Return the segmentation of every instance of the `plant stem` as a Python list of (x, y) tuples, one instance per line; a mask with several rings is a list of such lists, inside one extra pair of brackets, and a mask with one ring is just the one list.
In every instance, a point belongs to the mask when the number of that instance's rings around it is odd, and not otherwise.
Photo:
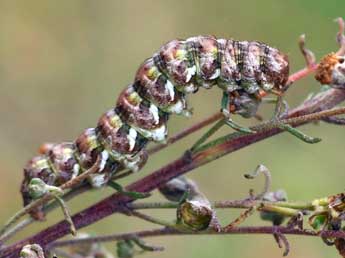
[[(165, 228), (149, 230), (139, 231), (130, 233), (120, 234), (114, 234), (101, 236), (91, 237), (80, 239), (74, 239), (54, 242), (48, 245), (47, 249), (72, 245), (87, 244), (95, 243), (100, 242), (107, 242), (130, 239), (134, 236), (141, 238), (162, 236), (177, 235), (214, 235), (216, 236), (236, 234), (272, 234), (272, 235), (276, 233), (290, 235), (298, 235), (319, 237), (320, 233), (309, 230), (303, 230), (296, 228), (292, 228), (280, 226), (264, 226), (248, 227), (242, 226), (244, 227), (238, 227), (230, 228), (225, 232), (206, 231), (196, 232), (182, 232), (175, 229), (169, 228)], [(322, 232), (323, 236), (331, 238), (345, 238), (345, 231), (338, 231), (326, 230)]]
[[(302, 125), (309, 122), (321, 120), (327, 117), (338, 115), (345, 114), (345, 110), (345, 107), (336, 108), (322, 111), (305, 115), (302, 115), (297, 117), (293, 117), (285, 119), (278, 121), (269, 121), (249, 128), (259, 133), (271, 131), (275, 129), (280, 129), (282, 123), (284, 124), (288, 124), (294, 127)], [(244, 135), (244, 134), (240, 132), (236, 132), (221, 137), (206, 144), (201, 146), (194, 151), (197, 152), (201, 152), (206, 150), (214, 146), (221, 144), (230, 140), (235, 139)]]
[[(171, 222), (170, 222), (156, 218), (153, 217), (143, 213), (136, 211), (132, 210), (128, 212), (129, 217), (130, 216), (134, 216), (144, 220), (152, 223), (155, 224), (172, 228), (177, 228), (175, 223)], [(127, 213), (123, 213), (126, 214), (127, 216)]]
[[(294, 202), (281, 202), (283, 201), (275, 202), (257, 200), (245, 199), (243, 200), (236, 200), (216, 201), (212, 203), (212, 207), (221, 209), (232, 208), (239, 208), (246, 209), (254, 206), (267, 205), (273, 205), (277, 207), (288, 208), (298, 210), (314, 210), (315, 206), (310, 202), (300, 202), (302, 201)], [(130, 209), (139, 210), (146, 209), (174, 209), (178, 208), (179, 203), (175, 202), (134, 202), (136, 203), (131, 203), (126, 206)]]

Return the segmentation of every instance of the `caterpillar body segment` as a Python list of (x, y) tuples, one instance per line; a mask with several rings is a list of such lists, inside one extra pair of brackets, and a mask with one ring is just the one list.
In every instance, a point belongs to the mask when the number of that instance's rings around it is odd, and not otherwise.
[[(93, 187), (100, 187), (106, 184), (119, 168), (123, 167), (136, 171), (140, 170), (145, 164), (147, 160), (146, 146), (150, 141), (157, 142), (164, 142), (167, 137), (167, 122), (171, 114), (189, 116), (191, 112), (187, 101), (187, 95), (197, 92), (199, 88), (209, 89), (216, 85), (224, 92), (222, 104), (224, 116), (228, 117), (232, 114), (239, 114), (244, 117), (254, 117), (263, 96), (271, 92), (276, 93), (282, 93), (288, 78), (289, 68), (287, 56), (276, 49), (255, 41), (251, 42), (222, 39), (217, 39), (212, 36), (198, 36), (182, 40), (172, 40), (161, 47), (159, 51), (142, 63), (136, 73), (133, 83), (127, 86), (121, 93), (114, 108), (107, 111), (100, 118), (96, 127), (87, 129), (73, 142), (47, 145), (40, 149), (40, 155), (30, 160), (24, 170), (24, 178), (21, 188), (24, 204), (27, 205), (32, 199), (28, 193), (28, 189), (31, 179), (37, 177), (43, 180), (46, 184), (58, 186), (72, 179), (90, 168), (101, 157), (98, 172), (89, 176), (88, 181)], [(41, 217), (38, 210), (33, 216)]]

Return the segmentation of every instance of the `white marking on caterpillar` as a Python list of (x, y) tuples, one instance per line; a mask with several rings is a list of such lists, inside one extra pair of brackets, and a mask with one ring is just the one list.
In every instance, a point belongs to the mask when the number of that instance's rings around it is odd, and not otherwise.
[(99, 167), (99, 172), (103, 171), (105, 167), (107, 161), (109, 157), (109, 155), (108, 151), (104, 150), (103, 152), (102, 150), (101, 157), (101, 161)]
[(275, 86), (272, 84), (268, 83), (264, 83), (262, 86), (262, 87), (265, 91), (269, 91)]
[(195, 83), (189, 83), (189, 84), (183, 87), (183, 91), (188, 94), (191, 93), (193, 93), (197, 88), (198, 87), (193, 84)]
[(159, 124), (159, 111), (156, 105), (155, 105), (151, 103), (150, 107), (149, 109), (154, 118), (155, 122), (155, 124)]
[(73, 172), (71, 180), (72, 179), (73, 179), (78, 176), (78, 175), (80, 171), (80, 165), (78, 164), (74, 164), (73, 168)]
[(175, 103), (176, 104), (170, 105), (167, 109), (167, 110), (169, 113), (182, 114), (184, 113), (184, 103), (180, 100)]
[(169, 81), (171, 80), (167, 80), (166, 85), (165, 83), (165, 88), (168, 90), (171, 101), (173, 101), (175, 97), (175, 90), (173, 84)]
[(212, 76), (210, 78), (211, 80), (216, 79), (219, 77), (220, 73), (220, 69), (216, 69)]
[(166, 126), (164, 125), (162, 125), (162, 126), (153, 131), (152, 132), (152, 138), (153, 140), (158, 142), (162, 142), (166, 140), (167, 130)]
[(100, 187), (104, 186), (104, 185), (108, 180), (106, 179), (106, 175), (104, 174), (91, 174), (90, 176), (89, 174), (88, 180), (92, 186), (92, 187), (96, 188), (100, 188)]
[(189, 68), (187, 68), (187, 71), (186, 82), (189, 82), (191, 79), (196, 73), (196, 67), (195, 65)]
[(137, 131), (135, 129), (131, 128), (129, 130), (129, 135), (128, 133), (127, 138), (129, 142), (129, 151), (132, 151), (134, 149), (136, 141), (137, 135)]
[(124, 163), (123, 161), (125, 167), (130, 170), (134, 172), (138, 172), (139, 170), (139, 168), (138, 164), (140, 161), (140, 155), (138, 155), (140, 154), (136, 155), (132, 157), (126, 157), (128, 158), (124, 160)]
[(141, 128), (134, 126), (133, 126), (140, 134), (144, 136), (144, 137), (156, 142), (164, 142), (166, 139), (167, 132), (167, 128), (165, 124), (162, 124), (160, 127), (153, 129), (150, 130)]

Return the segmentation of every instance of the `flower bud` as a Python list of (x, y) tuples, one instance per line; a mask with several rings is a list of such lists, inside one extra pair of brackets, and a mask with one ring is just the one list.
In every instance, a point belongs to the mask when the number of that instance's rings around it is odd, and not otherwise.
[(160, 192), (167, 200), (177, 202), (181, 201), (182, 198), (187, 192), (192, 190), (196, 188), (196, 184), (191, 180), (183, 176), (181, 176), (171, 180), (165, 184), (159, 187)]
[(183, 203), (181, 205), (178, 210), (178, 217), (183, 224), (189, 228), (195, 231), (199, 231), (204, 230), (208, 228), (212, 220), (214, 213), (209, 203), (204, 201), (205, 200), (197, 200), (193, 199), (195, 200), (187, 200)]
[(44, 181), (39, 178), (32, 178), (30, 182), (28, 187), (29, 195), (32, 197), (30, 198), (36, 199), (41, 197), (47, 193), (50, 192), (57, 194), (62, 194), (63, 192), (60, 188), (53, 186), (47, 185)]
[[(281, 225), (283, 222), (285, 218), (286, 217), (282, 215), (274, 212), (262, 211), (260, 213), (260, 218), (263, 220), (267, 221), (271, 221), (273, 224), (274, 225)], [(275, 192), (270, 192), (266, 193), (263, 197), (263, 201), (277, 202), (278, 201), (287, 201), (287, 195), (285, 191), (283, 190), (278, 190)]]
[(40, 246), (36, 244), (31, 244), (33, 245), (25, 245), (22, 249), (20, 253), (20, 258), (45, 258), (43, 250)]

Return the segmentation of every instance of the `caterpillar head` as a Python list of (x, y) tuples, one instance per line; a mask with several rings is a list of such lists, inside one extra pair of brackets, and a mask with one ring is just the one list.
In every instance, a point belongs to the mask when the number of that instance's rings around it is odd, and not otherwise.
[(288, 88), (287, 82), (289, 77), (289, 64), (288, 57), (285, 53), (278, 52), (274, 55), (273, 59), (275, 60), (274, 65), (275, 63), (275, 67), (272, 74), (274, 83), (274, 87), (277, 91), (281, 92), (285, 92)]
[[(24, 180), (22, 182), (20, 190), (22, 197), (23, 201), (23, 205), (26, 206), (31, 203), (34, 199), (32, 197), (29, 192), (29, 186), (28, 188), (29, 183), (27, 179), (25, 177)], [(31, 217), (35, 219), (35, 220), (42, 221), (45, 219), (45, 214), (43, 210), (43, 206), (38, 206), (40, 207), (36, 208), (30, 212)]]
[(319, 81), (321, 84), (325, 84), (341, 88), (345, 88), (345, 56), (340, 56), (334, 53), (331, 53), (322, 58), (322, 59), (318, 67), (316, 72), (315, 79)]
[[(30, 183), (33, 178), (38, 178), (44, 181), (44, 183), (53, 185), (56, 177), (54, 173), (51, 169), (47, 157), (43, 155), (37, 156), (28, 161), (28, 162), (24, 168), (24, 178), (21, 185), (20, 189), (23, 201), (23, 205), (25, 206), (32, 202), (34, 199), (30, 192)], [(43, 220), (45, 216), (41, 206), (35, 209), (29, 213), (34, 219), (39, 220)]]

